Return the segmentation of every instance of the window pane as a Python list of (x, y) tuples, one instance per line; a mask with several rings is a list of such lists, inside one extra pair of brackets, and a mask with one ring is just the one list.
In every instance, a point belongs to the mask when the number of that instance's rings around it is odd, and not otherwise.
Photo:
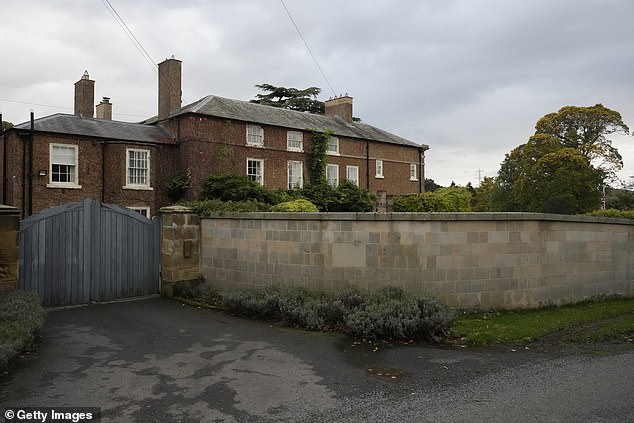
[(52, 163), (58, 164), (69, 165), (75, 165), (75, 147), (56, 146), (52, 146)]
[(330, 137), (327, 146), (327, 153), (335, 154), (339, 154), (339, 139), (336, 137)]
[(247, 125), (247, 144), (252, 145), (259, 145), (257, 146), (263, 145), (263, 128), (259, 126), (255, 125)]
[(358, 176), (358, 167), (356, 166), (347, 166), (347, 179), (350, 181), (354, 183), (358, 186), (359, 185)]
[(288, 161), (288, 189), (302, 188), (302, 172), (303, 174), (302, 166), (302, 162), (294, 161)]
[(128, 167), (127, 171), (128, 175), (128, 185), (148, 185), (149, 151), (128, 150)]
[(338, 186), (339, 176), (339, 166), (337, 165), (327, 165), (326, 172), (327, 181), (329, 185), (333, 187), (337, 187)]
[(53, 164), (52, 167), (52, 182), (56, 182), (69, 183), (75, 182), (74, 173), (74, 166), (63, 165)]
[(383, 161), (381, 160), (376, 160), (376, 176), (381, 177), (383, 176)]
[(263, 185), (263, 161), (261, 160), (247, 159), (247, 175), (249, 179), (256, 182), (261, 185)]
[(287, 150), (300, 151), (303, 149), (303, 135), (301, 132), (289, 131), (287, 134)]
[(76, 183), (76, 173), (77, 169), (76, 165), (77, 159), (77, 146), (52, 145), (50, 152), (51, 174), (51, 183)]

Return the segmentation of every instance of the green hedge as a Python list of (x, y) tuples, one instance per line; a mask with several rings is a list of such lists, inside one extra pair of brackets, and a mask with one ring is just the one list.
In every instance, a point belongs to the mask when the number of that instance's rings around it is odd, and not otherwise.
[(598, 210), (585, 214), (589, 216), (608, 217), (613, 218), (634, 219), (634, 210), (626, 210), (608, 209), (606, 210)]

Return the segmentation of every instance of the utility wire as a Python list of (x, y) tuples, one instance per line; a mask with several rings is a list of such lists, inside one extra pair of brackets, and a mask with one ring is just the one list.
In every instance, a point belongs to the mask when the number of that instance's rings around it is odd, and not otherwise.
[(283, 0), (280, 1), (286, 12), (289, 18), (296, 30), (305, 46), (312, 58), (324, 79), (332, 92), (334, 97), (338, 97), (336, 93), (325, 74), (316, 57), (313, 53), (307, 42), (301, 32), (298, 26), (295, 22), (290, 12), (285, 4)]
[(103, 0), (101, 1), (124, 31), (128, 37), (139, 51), (144, 58), (150, 65), (154, 71), (158, 73), (158, 68), (155, 62), (147, 51), (128, 26), (123, 19), (112, 5), (109, 0)]
[[(0, 102), (5, 102), (35, 106), (50, 108), (60, 110), (72, 111), (74, 109), (66, 106), (53, 105), (47, 104), (37, 103), (22, 101), (0, 98)], [(139, 118), (147, 118), (147, 116), (145, 115), (130, 114), (113, 112), (113, 115), (118, 116), (123, 116)]]

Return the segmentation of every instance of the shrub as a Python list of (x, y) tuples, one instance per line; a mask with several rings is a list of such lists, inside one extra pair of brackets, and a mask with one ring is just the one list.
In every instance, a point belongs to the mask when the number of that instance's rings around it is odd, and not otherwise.
[(421, 316), (421, 322), (424, 332), (425, 338), (436, 341), (438, 341), (447, 335), (448, 329), (455, 320), (457, 316), (456, 311), (451, 307), (435, 299), (422, 297), (417, 299), (417, 303)]
[(322, 183), (310, 184), (301, 191), (302, 195), (316, 205), (319, 210), (323, 212), (333, 211), (333, 206), (337, 201), (336, 190), (327, 183), (323, 182)]
[(335, 292), (333, 297), (335, 302), (341, 303), (343, 307), (347, 310), (351, 311), (355, 309), (364, 304), (366, 300), (367, 294), (361, 291), (358, 287), (350, 285), (339, 289)]
[(379, 289), (378, 294), (392, 300), (401, 300), (404, 298), (405, 294), (403, 289), (399, 287), (389, 285)]
[(412, 194), (412, 195), (396, 197), (394, 201), (394, 212), (446, 212), (455, 211), (453, 206), (448, 196), (439, 195), (434, 192), (424, 192), (421, 194)]
[(35, 336), (43, 326), (45, 319), (46, 313), (42, 307), (40, 299), (36, 293), (19, 290), (14, 291), (0, 292), (0, 367), (6, 365), (11, 358), (23, 351), (32, 348), (35, 340)]
[(277, 288), (273, 287), (262, 290), (254, 290), (240, 289), (235, 291), (231, 291), (225, 294), (223, 298), (223, 305), (232, 313), (243, 316), (264, 319), (277, 319), (279, 316), (279, 307), (278, 303), (279, 295)]
[(171, 201), (176, 202), (180, 200), (190, 186), (191, 174), (187, 172), (183, 171), (176, 174), (168, 184), (166, 188), (167, 196)]
[(362, 189), (352, 182), (347, 179), (339, 184), (335, 191), (336, 195), (336, 202), (332, 205), (332, 209), (327, 211), (350, 212), (372, 212), (376, 210), (377, 203), (377, 199), (375, 195), (367, 191)]
[(471, 211), (472, 194), (468, 188), (459, 186), (452, 186), (450, 187), (442, 187), (437, 189), (433, 194), (437, 197), (445, 204), (447, 204), (446, 209), (438, 211), (457, 212), (467, 212)]
[(193, 209), (197, 215), (204, 217), (209, 216), (214, 213), (252, 212), (266, 212), (270, 211), (271, 206), (268, 204), (255, 201), (222, 201), (218, 199), (213, 199), (209, 200), (203, 200), (184, 203), (186, 204), (183, 204)]
[(345, 322), (345, 331), (352, 336), (370, 339), (414, 339), (419, 337), (423, 331), (421, 324), (420, 311), (416, 300), (410, 298), (399, 300), (386, 298), (383, 300), (370, 303), (363, 307), (356, 310), (346, 317)]
[(218, 199), (224, 201), (252, 201), (269, 204), (273, 204), (277, 203), (275, 194), (266, 188), (251, 180), (247, 176), (230, 174), (222, 174), (218, 175), (212, 175), (207, 178), (203, 185), (203, 191), (200, 198), (202, 200)]
[(602, 217), (617, 218), (630, 219), (634, 219), (634, 210), (625, 210), (609, 209), (604, 210), (597, 210), (584, 215), (591, 216)]
[(191, 291), (192, 296), (205, 302), (212, 305), (216, 305), (222, 303), (222, 297), (219, 293), (215, 286), (210, 282), (204, 282), (200, 284), (195, 286)]
[(319, 212), (319, 210), (313, 203), (308, 200), (304, 199), (298, 199), (290, 201), (284, 202), (271, 207), (270, 211), (275, 212)]
[(312, 330), (324, 330), (340, 327), (349, 335), (369, 339), (425, 339), (437, 341), (442, 338), (455, 318), (455, 313), (452, 308), (435, 300), (406, 295), (401, 288), (388, 286), (372, 294), (353, 287), (344, 287), (331, 296), (299, 287), (281, 288), (274, 287), (263, 290), (238, 290), (227, 293), (224, 298), (224, 304), (227, 310), (235, 314), (255, 318), (280, 321), (288, 325), (297, 326)]

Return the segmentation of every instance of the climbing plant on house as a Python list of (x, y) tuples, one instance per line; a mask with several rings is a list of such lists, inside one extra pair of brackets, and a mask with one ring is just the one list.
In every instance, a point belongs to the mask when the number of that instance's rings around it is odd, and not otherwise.
[(328, 130), (323, 133), (311, 130), (311, 144), (308, 159), (309, 183), (312, 184), (326, 184), (326, 154), (328, 142), (333, 132)]

